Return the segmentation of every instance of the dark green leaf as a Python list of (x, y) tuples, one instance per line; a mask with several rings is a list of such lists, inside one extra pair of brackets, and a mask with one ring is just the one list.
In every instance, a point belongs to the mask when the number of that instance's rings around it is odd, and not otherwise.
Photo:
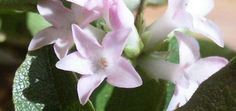
[(182, 107), (177, 110), (180, 111), (227, 111), (235, 111), (236, 109), (236, 57), (235, 59), (231, 61), (231, 63), (208, 79), (202, 83), (198, 89), (188, 103)]
[(35, 11), (36, 9), (36, 5), (38, 0), (0, 0), (0, 9), (3, 10), (20, 10), (27, 11), (25, 10), (31, 11)]
[(164, 105), (166, 96), (165, 90), (166, 92), (166, 87), (162, 87), (166, 85), (167, 85), (165, 81), (159, 81), (158, 83), (154, 80), (150, 80), (148, 81), (144, 81), (144, 84), (140, 87), (132, 89), (124, 89), (116, 88), (114, 89), (111, 97), (106, 108), (106, 111), (159, 111), (164, 109)]
[(40, 111), (44, 110), (49, 111), (55, 110), (72, 111), (94, 111), (93, 106), (89, 103), (82, 107), (79, 102), (76, 89), (77, 80), (75, 76), (71, 73), (66, 72), (56, 69), (55, 66), (56, 61), (58, 61), (51, 46), (48, 46), (33, 52), (29, 52), (26, 57), (25, 61), (23, 63), (18, 69), (15, 76), (13, 88), (13, 98), (16, 111)]

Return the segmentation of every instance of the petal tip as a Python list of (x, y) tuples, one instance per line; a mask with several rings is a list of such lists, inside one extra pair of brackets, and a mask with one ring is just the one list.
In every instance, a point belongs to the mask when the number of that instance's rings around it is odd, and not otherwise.
[(59, 61), (55, 64), (56, 68), (61, 69), (62, 68), (61, 65), (61, 61)]

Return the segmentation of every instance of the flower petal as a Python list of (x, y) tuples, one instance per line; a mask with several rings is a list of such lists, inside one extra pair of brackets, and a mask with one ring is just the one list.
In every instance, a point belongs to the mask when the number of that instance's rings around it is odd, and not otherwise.
[(69, 25), (73, 22), (73, 18), (71, 10), (67, 9), (60, 0), (39, 0), (37, 7), (39, 12), (43, 17), (44, 15), (44, 18), (56, 27), (69, 27), (67, 28), (71, 27)]
[(197, 89), (198, 88), (198, 84), (194, 82), (190, 82), (190, 84), (188, 88), (184, 88), (180, 86), (176, 85), (175, 89), (175, 93), (172, 97), (167, 109), (167, 111), (173, 111), (178, 108), (182, 106), (187, 103)]
[(65, 37), (64, 41), (63, 39), (59, 39), (55, 42), (54, 46), (54, 50), (58, 58), (60, 59), (64, 57), (68, 54), (68, 52), (72, 47), (74, 44), (72, 40), (73, 40), (71, 35), (69, 36), (65, 36)]
[(176, 12), (175, 10), (174, 16), (173, 14), (172, 18), (174, 22), (178, 28), (184, 28), (193, 29), (193, 16), (191, 14), (184, 10), (177, 10)]
[(114, 30), (118, 30), (117, 29), (130, 27), (134, 26), (134, 16), (130, 10), (128, 8), (123, 1), (124, 0), (113, 0), (113, 4), (111, 4), (109, 11), (109, 16), (110, 17), (106, 18), (106, 21), (109, 25), (110, 23), (110, 27)]
[(83, 105), (85, 105), (87, 101), (88, 101), (90, 96), (95, 89), (101, 84), (105, 77), (106, 76), (98, 75), (90, 75), (86, 76), (82, 76), (79, 80), (77, 86), (77, 90), (80, 102)]
[(101, 13), (95, 10), (89, 10), (83, 7), (73, 3), (71, 6), (71, 9), (73, 13), (76, 23), (80, 25), (81, 27), (85, 27), (87, 26), (93, 21), (97, 19), (102, 16)]
[(137, 73), (132, 65), (126, 59), (121, 57), (118, 62), (117, 66), (114, 66), (110, 68), (109, 69), (107, 73), (108, 73), (107, 82), (115, 86), (125, 88), (132, 88), (137, 87), (141, 85), (142, 85), (142, 80), (138, 73)]
[(200, 54), (199, 50), (200, 51), (198, 42), (193, 38), (191, 37), (189, 37), (180, 32), (177, 32), (176, 30), (175, 35), (176, 36), (179, 46), (179, 54), (180, 64), (186, 66), (184, 65), (189, 65), (191, 64), (200, 58)]
[(218, 45), (222, 47), (224, 47), (224, 42), (222, 37), (222, 33), (217, 25), (212, 21), (208, 19), (204, 18), (195, 18), (194, 21), (194, 27), (193, 31), (196, 32), (197, 32), (204, 35), (205, 36), (209, 38), (213, 41)]
[[(85, 7), (86, 3), (90, 0), (66, 0), (68, 1), (83, 7)], [(72, 5), (73, 5), (73, 4), (72, 3)]]
[(168, 4), (167, 13), (171, 14), (169, 15), (174, 15), (174, 13), (178, 10), (185, 10), (186, 6), (186, 2), (187, 4), (189, 0), (168, 0)]
[(165, 39), (166, 37), (167, 39), (168, 34), (172, 32), (174, 29), (179, 28), (176, 26), (178, 26), (175, 22), (172, 16), (171, 18), (169, 14), (166, 14), (159, 19), (155, 21), (152, 25), (147, 28), (147, 29), (150, 34), (149, 38), (146, 38), (146, 41), (144, 41), (145, 45), (145, 50), (150, 50), (148, 49), (156, 48), (154, 47), (158, 44), (157, 43)]
[(31, 51), (36, 50), (44, 46), (54, 43), (57, 39), (57, 38), (61, 36), (59, 33), (61, 31), (53, 27), (49, 27), (39, 32), (31, 41), (29, 45), (28, 50)]
[(213, 9), (214, 5), (214, 0), (189, 0), (187, 4), (186, 5), (186, 10), (194, 16), (203, 17), (205, 16)]
[(201, 83), (207, 79), (212, 75), (218, 71), (225, 66), (228, 62), (228, 60), (224, 58), (220, 57), (212, 56), (214, 57), (210, 57), (204, 58), (199, 60), (188, 68), (186, 71), (188, 74), (188, 78), (200, 84)]
[(154, 48), (157, 44), (159, 42), (163, 40), (168, 37), (169, 34), (175, 30), (180, 29), (188, 28), (189, 29), (193, 29), (193, 17), (189, 13), (184, 10), (180, 9), (177, 9), (171, 12), (168, 9), (165, 13), (161, 18), (157, 20), (150, 26), (149, 26), (147, 30), (148, 30), (151, 36), (149, 37), (151, 38), (147, 38), (147, 40), (145, 44), (145, 50), (150, 48)]
[(100, 44), (101, 42), (102, 44), (102, 41), (106, 33), (104, 33), (106, 32), (102, 30), (91, 25), (88, 25), (88, 26), (84, 28), (85, 33), (92, 37), (96, 37), (96, 38)]
[(183, 71), (179, 74), (181, 74), (180, 78), (179, 76), (177, 80), (176, 78), (175, 84), (180, 86), (184, 88), (188, 88), (190, 83), (190, 81), (186, 76), (186, 72)]
[(128, 36), (128, 39), (127, 44), (125, 48), (125, 51), (133, 50), (137, 50), (137, 53), (140, 49), (140, 38), (136, 28), (134, 25), (134, 16), (130, 10), (127, 7), (123, 0), (113, 0), (113, 3), (110, 4), (109, 12), (108, 16), (105, 16), (106, 23), (112, 28), (110, 29), (117, 30), (123, 28), (131, 28), (132, 30)]
[(86, 57), (88, 57), (95, 56), (96, 52), (100, 52), (101, 51), (101, 47), (97, 40), (95, 39), (97, 38), (90, 36), (92, 35), (85, 32), (87, 31), (85, 31), (75, 24), (72, 25), (72, 30), (73, 36), (77, 49), (81, 55), (81, 56)]
[(120, 56), (121, 56), (122, 53), (125, 46), (126, 42), (128, 38), (129, 32), (130, 34), (131, 29), (124, 29), (126, 28), (122, 29), (116, 30), (115, 31), (107, 33), (102, 42), (102, 46), (103, 46), (105, 51), (109, 51), (106, 53), (111, 53), (109, 54), (114, 55), (114, 58), (116, 58)]
[(87, 10), (98, 9), (102, 7), (103, 7), (104, 3), (103, 5), (104, 1), (105, 0), (66, 0), (68, 1), (76, 4), (80, 6), (89, 9)]
[(180, 77), (183, 76), (184, 73), (181, 72), (183, 72), (180, 67), (180, 65), (172, 63), (167, 61), (161, 57), (154, 55), (156, 54), (152, 54), (150, 55), (141, 57), (138, 62), (138, 64), (142, 69), (143, 70), (149, 74), (149, 76), (155, 79), (156, 80), (160, 79), (169, 80), (173, 82), (174, 83), (176, 83), (177, 79), (178, 81)]
[(201, 17), (205, 16), (213, 9), (214, 5), (214, 0), (168, 0), (168, 7), (167, 11), (172, 14), (176, 12), (175, 11), (179, 10), (183, 10), (186, 11), (192, 15), (192, 16)]
[(67, 56), (66, 56), (56, 63), (56, 67), (63, 70), (70, 71), (71, 71), (85, 75), (89, 75), (93, 74), (92, 67), (93, 64), (88, 60), (83, 58), (83, 56), (82, 58), (78, 52), (73, 52), (75, 53), (72, 53)]

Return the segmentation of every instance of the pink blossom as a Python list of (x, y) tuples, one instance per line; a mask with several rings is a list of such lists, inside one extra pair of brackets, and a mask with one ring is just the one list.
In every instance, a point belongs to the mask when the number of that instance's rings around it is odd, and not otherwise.
[(146, 44), (146, 49), (155, 47), (156, 44), (167, 37), (173, 30), (183, 29), (187, 29), (193, 32), (195, 32), (203, 35), (209, 38), (217, 44), (222, 47), (224, 46), (224, 41), (223, 41), (221, 32), (216, 24), (210, 20), (205, 17), (213, 8), (214, 6), (214, 0), (168, 0), (168, 8), (163, 16), (152, 24), (148, 29), (151, 35), (147, 40)]
[(175, 85), (175, 93), (172, 98), (168, 107), (168, 111), (170, 110), (174, 110), (174, 109), (183, 105), (189, 100), (200, 84), (216, 72), (218, 71), (228, 63), (228, 62), (225, 58), (214, 56), (204, 58), (200, 58), (200, 54), (199, 45), (197, 41), (194, 38), (186, 36), (182, 33), (180, 32), (176, 32), (174, 33), (178, 41), (179, 47), (179, 59), (180, 63), (178, 64), (171, 63), (164, 59), (160, 57), (151, 55), (153, 56), (144, 57), (139, 61), (140, 66), (144, 69), (149, 73), (151, 77), (155, 78), (156, 80), (161, 79), (169, 80), (173, 82)]
[[(141, 40), (140, 39), (136, 28), (134, 24), (134, 16), (131, 11), (130, 11), (126, 5), (123, 0), (67, 0), (73, 3), (72, 5), (72, 9), (73, 7), (78, 8), (82, 11), (80, 11), (81, 16), (84, 16), (83, 24), (85, 24), (85, 25), (101, 17), (104, 18), (108, 26), (113, 30), (117, 30), (123, 28), (130, 28), (132, 29), (128, 37), (128, 40), (125, 49), (127, 51), (134, 50), (136, 50), (131, 52), (140, 52), (140, 44)], [(92, 14), (93, 16), (94, 14), (93, 19), (90, 18)]]
[[(52, 24), (53, 25), (43, 30), (36, 35), (35, 36), (30, 43), (28, 50), (30, 51), (38, 49), (46, 45), (53, 44), (54, 44), (54, 49), (56, 54), (59, 59), (63, 57), (67, 54), (69, 50), (74, 44), (71, 32), (71, 24), (74, 23), (80, 25), (82, 24), (81, 17), (77, 18), (78, 13), (76, 12), (79, 11), (75, 9), (71, 10), (65, 7), (64, 6), (60, 0), (39, 0), (37, 6), (39, 12), (46, 20)], [(99, 36), (95, 36), (98, 37), (102, 36), (105, 34), (103, 32), (90, 25), (86, 25), (85, 29), (92, 34), (101, 35)]]
[(125, 88), (133, 88), (142, 85), (142, 81), (140, 77), (131, 64), (128, 60), (121, 56), (129, 33), (130, 33), (131, 29), (121, 29), (117, 30), (107, 33), (103, 40), (101, 44), (96, 40), (94, 36), (92, 36), (78, 26), (73, 24), (72, 26), (73, 37), (78, 51), (70, 54), (61, 59), (56, 65), (57, 68), (68, 71), (72, 71), (78, 73), (82, 75), (78, 82), (77, 88), (78, 90), (78, 94), (80, 102), (84, 105), (88, 100), (92, 92), (101, 84), (104, 79), (109, 83), (114, 86)]

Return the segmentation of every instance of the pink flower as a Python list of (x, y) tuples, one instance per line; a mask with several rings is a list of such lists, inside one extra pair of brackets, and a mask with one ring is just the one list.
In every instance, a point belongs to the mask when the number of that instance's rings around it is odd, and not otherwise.
[(114, 86), (126, 88), (133, 88), (142, 85), (142, 80), (129, 61), (121, 56), (124, 48), (127, 37), (131, 30), (129, 29), (121, 29), (107, 33), (103, 40), (101, 44), (98, 43), (94, 36), (92, 36), (82, 29), (76, 25), (72, 25), (73, 37), (78, 51), (70, 54), (59, 61), (56, 65), (56, 67), (63, 70), (76, 72), (82, 75), (78, 82), (77, 88), (78, 90), (78, 94), (80, 102), (84, 105), (88, 100), (92, 92), (101, 84), (104, 79), (109, 83)]
[(140, 60), (140, 66), (147, 71), (148, 71), (149, 75), (157, 80), (159, 79), (159, 78), (172, 81), (176, 85), (175, 92), (175, 93), (172, 98), (168, 107), (168, 111), (170, 110), (174, 110), (174, 109), (183, 105), (189, 100), (200, 84), (216, 72), (218, 71), (228, 63), (228, 62), (225, 58), (213, 56), (212, 57), (200, 58), (199, 45), (197, 41), (194, 38), (185, 36), (183, 33), (179, 32), (175, 32), (175, 35), (178, 41), (179, 47), (179, 59), (180, 63), (178, 64), (171, 63), (160, 57), (154, 56), (145, 57)]
[[(45, 29), (40, 32), (34, 37), (30, 43), (28, 50), (30, 51), (38, 49), (46, 45), (53, 44), (54, 44), (54, 49), (56, 54), (59, 59), (67, 55), (67, 54), (69, 50), (74, 44), (71, 32), (71, 24), (74, 23), (81, 25), (81, 19), (83, 18), (77, 18), (78, 16), (77, 10), (73, 8), (72, 10), (68, 9), (64, 6), (60, 0), (39, 0), (37, 7), (39, 12), (46, 20), (52, 24), (53, 25)], [(105, 34), (103, 32), (90, 25), (86, 25), (85, 29), (92, 34), (96, 32), (96, 36), (97, 35), (103, 36)]]
[(223, 41), (221, 32), (216, 24), (210, 20), (205, 17), (212, 9), (214, 6), (214, 0), (168, 0), (168, 8), (163, 16), (158, 20), (153, 23), (148, 29), (148, 30), (151, 34), (151, 36), (147, 41), (145, 45), (146, 45), (146, 49), (155, 47), (156, 44), (167, 37), (169, 33), (170, 33), (174, 30), (183, 29), (187, 28), (189, 30), (203, 35), (209, 38), (215, 42), (217, 44), (222, 47), (224, 46), (224, 41)]
[[(189, 100), (200, 84), (211, 76), (225, 66), (228, 62), (225, 58), (219, 57), (214, 56), (205, 58), (200, 58), (199, 47), (199, 46), (196, 40), (190, 37), (186, 37), (184, 34), (177, 32), (175, 34), (177, 38), (179, 45), (180, 67), (182, 70), (182, 77), (180, 77), (177, 81), (176, 79), (175, 93), (172, 98), (168, 107), (169, 110), (174, 110), (174, 109), (183, 105)], [(189, 80), (185, 82), (189, 85), (182, 85), (184, 80)]]
[[(105, 20), (108, 26), (113, 30), (118, 30), (122, 28), (130, 28), (132, 29), (129, 35), (128, 36), (128, 40), (125, 49), (125, 51), (130, 51), (133, 53), (139, 53), (140, 51), (140, 44), (141, 40), (140, 39), (136, 28), (134, 24), (134, 17), (132, 13), (123, 1), (124, 0), (67, 0), (73, 3), (71, 8), (75, 7), (80, 9), (80, 11), (79, 13), (83, 15), (81, 16), (84, 16), (83, 24), (87, 24), (90, 23), (98, 18), (103, 17)], [(92, 20), (91, 18), (92, 16)]]

